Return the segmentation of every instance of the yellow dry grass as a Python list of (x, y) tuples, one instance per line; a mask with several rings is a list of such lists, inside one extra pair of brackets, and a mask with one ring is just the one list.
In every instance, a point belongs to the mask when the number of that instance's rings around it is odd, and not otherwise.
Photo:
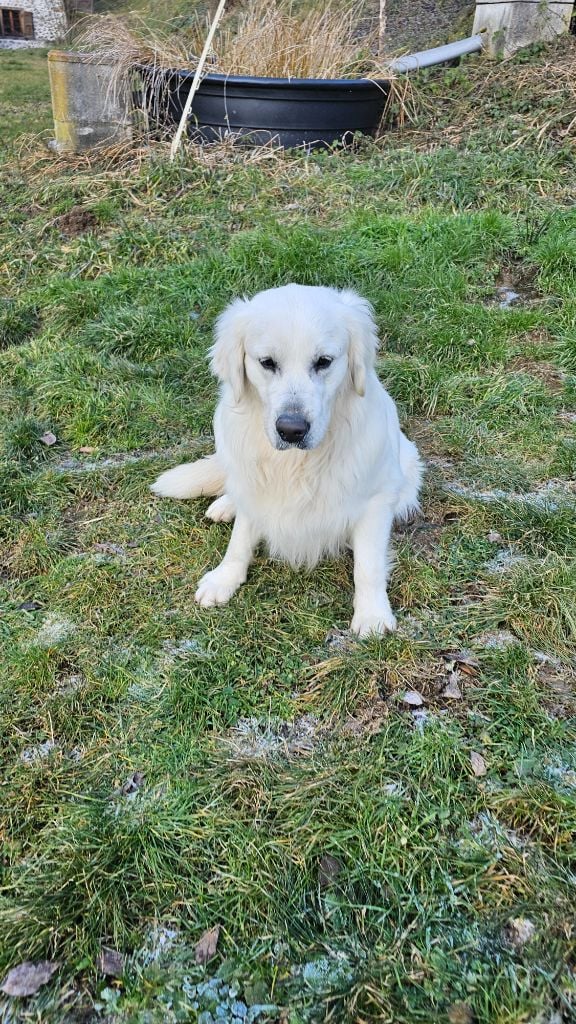
[[(390, 77), (385, 63), (376, 59), (376, 37), (374, 33), (360, 33), (361, 9), (357, 3), (343, 5), (329, 4), (299, 12), (283, 0), (271, 0), (265, 5), (252, 0), (239, 13), (229, 14), (219, 26), (206, 66), (207, 71), (229, 74), (291, 78)], [(124, 72), (142, 62), (160, 69), (177, 67), (193, 69), (204, 45), (210, 23), (208, 17), (196, 14), (187, 26), (177, 32), (153, 30), (137, 17), (96, 16), (84, 20), (74, 41), (75, 47), (110, 61)]]

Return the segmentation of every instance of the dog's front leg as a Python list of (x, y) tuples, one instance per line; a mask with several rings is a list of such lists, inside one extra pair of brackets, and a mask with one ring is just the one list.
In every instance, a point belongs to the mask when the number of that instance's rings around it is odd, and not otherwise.
[(368, 503), (362, 516), (354, 527), (352, 535), (355, 592), (354, 599), (354, 614), (351, 625), (352, 631), (363, 637), (372, 633), (379, 634), (396, 629), (396, 620), (391, 608), (387, 592), (387, 583), (390, 565), (389, 556), (389, 542), (394, 513), (382, 496), (376, 496)]
[(223, 560), (217, 568), (205, 574), (199, 583), (195, 596), (196, 602), (204, 607), (226, 604), (241, 584), (245, 582), (249, 565), (259, 538), (257, 537), (249, 520), (241, 514), (237, 514), (228, 548)]

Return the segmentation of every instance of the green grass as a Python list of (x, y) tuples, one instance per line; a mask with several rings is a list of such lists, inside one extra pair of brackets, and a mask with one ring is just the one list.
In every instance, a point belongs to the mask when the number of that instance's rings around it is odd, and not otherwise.
[[(571, 96), (541, 89), (542, 62), (574, 60), (573, 46), (563, 42), (486, 73), (473, 63), (428, 77), (420, 86), (430, 103), (415, 126), (348, 155), (282, 156), (269, 160), (188, 155), (169, 166), (159, 152), (122, 166), (76, 166), (5, 150), (0, 215), (3, 281), (0, 303), (0, 616), (2, 729), (0, 971), (26, 959), (56, 958), (62, 967), (37, 997), (0, 1005), (6, 1019), (116, 1022), (237, 1021), (241, 1002), (259, 1022), (388, 1021), (398, 1024), (468, 1019), (484, 1024), (572, 1021), (576, 1005), (574, 933), (576, 535), (573, 487), (576, 401), (574, 149), (559, 129), (539, 141), (532, 127), (538, 116), (562, 125)], [(399, 618), (399, 634), (361, 643), (327, 642), (330, 630), (346, 628), (351, 616), (351, 564), (347, 558), (301, 574), (259, 557), (238, 597), (222, 611), (202, 611), (192, 603), (195, 582), (223, 553), (230, 529), (204, 520), (205, 503), (158, 502), (147, 487), (161, 469), (208, 451), (216, 391), (206, 360), (214, 318), (231, 297), (291, 280), (355, 287), (373, 302), (384, 340), (378, 367), (428, 464), (421, 522), (397, 533), (391, 596)], [(12, 132), (45, 128), (41, 56), (16, 55), (39, 74), (27, 93), (0, 67), (11, 96)], [(473, 651), (479, 667), (460, 670), (461, 701), (443, 695), (451, 651)], [(221, 925), (218, 952), (206, 967), (196, 966), (194, 948), (204, 929)], [(104, 978), (97, 961), (103, 945), (126, 956), (122, 978)], [(524, 946), (509, 941), (511, 919), (529, 918), (536, 930)], [(518, 284), (519, 304), (500, 309), (497, 288), (505, 275)], [(65, 215), (74, 208), (92, 213), (81, 233), (67, 233)], [(411, 712), (401, 698), (408, 688), (422, 692), (426, 714)], [(528, 75), (529, 99), (514, 96), (514, 73)], [(131, 796), (121, 788), (137, 770), (145, 777)], [(471, 753), (485, 757), (486, 775), (474, 776)], [(39, 439), (50, 429), (58, 440), (48, 448)], [(338, 861), (326, 880), (325, 857)]]
[(29, 50), (0, 50), (0, 117), (2, 125), (0, 152), (5, 144), (15, 140), (24, 133), (40, 133), (52, 128), (53, 124), (50, 101), (50, 90), (46, 58), (47, 50), (41, 49)]

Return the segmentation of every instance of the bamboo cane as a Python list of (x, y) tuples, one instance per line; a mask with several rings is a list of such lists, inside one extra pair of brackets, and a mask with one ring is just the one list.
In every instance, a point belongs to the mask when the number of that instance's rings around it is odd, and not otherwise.
[(178, 150), (195, 94), (199, 86), (204, 65), (213, 40), (216, 29), (224, 10), (226, 0), (220, 0), (215, 14), (195, 72), (189, 94), (186, 101), (178, 127), (171, 144), (170, 153), (170, 161), (173, 161)]

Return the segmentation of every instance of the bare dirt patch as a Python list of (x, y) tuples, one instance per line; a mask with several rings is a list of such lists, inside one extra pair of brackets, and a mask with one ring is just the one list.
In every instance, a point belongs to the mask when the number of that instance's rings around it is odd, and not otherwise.
[(502, 269), (496, 281), (496, 291), (495, 300), (501, 308), (508, 308), (515, 305), (527, 306), (539, 302), (543, 297), (535, 285), (536, 273), (536, 268), (517, 265), (510, 265)]
[(407, 539), (415, 554), (427, 561), (432, 560), (439, 547), (445, 527), (442, 523), (421, 517), (417, 518), (411, 522), (398, 524), (395, 529), (395, 537)]
[(80, 235), (94, 230), (98, 225), (98, 219), (94, 211), (81, 206), (76, 206), (55, 219), (54, 225), (60, 232), (68, 237), (76, 237)]
[(518, 355), (508, 363), (508, 369), (514, 372), (520, 372), (528, 374), (539, 380), (554, 394), (561, 393), (565, 385), (566, 375), (550, 362), (545, 360), (539, 361)]
[(543, 701), (549, 713), (558, 718), (567, 718), (576, 713), (576, 670), (568, 665), (563, 664), (558, 660), (536, 652), (537, 667), (536, 672), (538, 680), (543, 689)]

